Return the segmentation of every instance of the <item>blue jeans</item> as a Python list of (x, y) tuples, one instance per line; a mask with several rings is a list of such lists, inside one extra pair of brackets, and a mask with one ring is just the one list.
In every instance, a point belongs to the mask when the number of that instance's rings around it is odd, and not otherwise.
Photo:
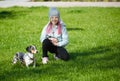
[(45, 39), (42, 44), (42, 57), (48, 57), (48, 52), (53, 53), (59, 58), (66, 61), (69, 60), (69, 55), (66, 49), (63, 47), (54, 46), (50, 40), (49, 39)]

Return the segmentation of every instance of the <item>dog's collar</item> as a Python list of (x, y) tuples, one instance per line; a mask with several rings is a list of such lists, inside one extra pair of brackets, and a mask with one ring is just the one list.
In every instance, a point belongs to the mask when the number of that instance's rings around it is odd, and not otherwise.
[(29, 60), (34, 60), (34, 56), (32, 59), (29, 55), (31, 53), (27, 53), (27, 56), (31, 59)]

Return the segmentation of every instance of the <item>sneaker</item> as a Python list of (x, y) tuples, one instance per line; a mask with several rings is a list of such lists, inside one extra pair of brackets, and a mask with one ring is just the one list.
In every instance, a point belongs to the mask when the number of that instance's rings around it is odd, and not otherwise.
[(43, 56), (42, 61), (43, 64), (47, 64), (48, 60), (48, 57), (44, 57)]
[(56, 60), (60, 60), (59, 59), (55, 54), (54, 57)]

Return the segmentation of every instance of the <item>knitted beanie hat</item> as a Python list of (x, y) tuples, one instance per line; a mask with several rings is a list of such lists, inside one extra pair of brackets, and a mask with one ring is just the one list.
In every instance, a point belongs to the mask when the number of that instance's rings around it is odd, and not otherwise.
[(51, 7), (49, 10), (48, 17), (49, 15), (49, 20), (50, 18), (50, 17), (55, 16), (59, 17), (57, 18), (60, 19), (60, 14), (58, 10), (54, 7)]

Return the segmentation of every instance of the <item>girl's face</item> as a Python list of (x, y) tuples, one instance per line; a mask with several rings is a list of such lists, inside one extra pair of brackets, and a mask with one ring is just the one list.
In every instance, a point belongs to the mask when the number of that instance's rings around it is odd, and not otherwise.
[(52, 16), (50, 19), (51, 23), (54, 25), (56, 25), (58, 22), (59, 18), (56, 16)]

